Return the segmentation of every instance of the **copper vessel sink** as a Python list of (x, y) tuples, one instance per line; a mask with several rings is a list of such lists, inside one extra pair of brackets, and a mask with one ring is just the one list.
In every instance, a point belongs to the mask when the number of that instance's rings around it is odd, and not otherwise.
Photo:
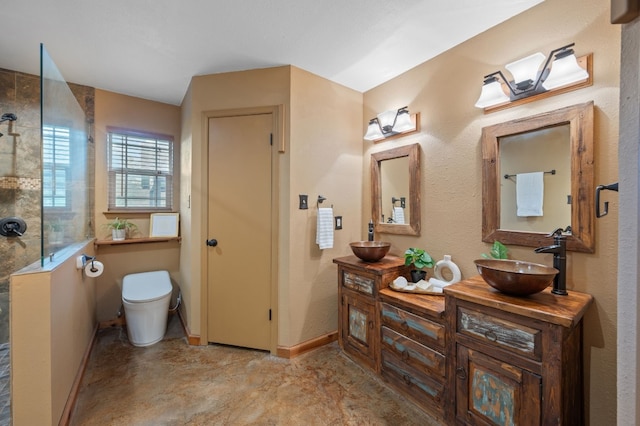
[(350, 246), (353, 252), (357, 257), (366, 262), (375, 262), (383, 258), (389, 251), (391, 244), (387, 242), (379, 241), (360, 241), (350, 243)]
[(523, 296), (534, 294), (543, 290), (551, 284), (555, 276), (559, 271), (555, 268), (544, 265), (516, 260), (478, 259), (474, 261), (478, 271), (482, 277), (489, 285), (498, 290), (509, 295)]

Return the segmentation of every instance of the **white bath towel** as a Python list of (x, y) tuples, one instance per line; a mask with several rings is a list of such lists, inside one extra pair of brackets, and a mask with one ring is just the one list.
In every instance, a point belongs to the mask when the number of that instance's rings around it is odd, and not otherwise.
[(531, 173), (522, 173), (516, 175), (516, 196), (517, 216), (521, 217), (538, 216), (543, 216), (544, 176), (544, 172), (535, 172)]
[(326, 249), (333, 248), (333, 242), (334, 238), (333, 233), (333, 208), (318, 208), (317, 225), (316, 242), (321, 250)]
[(399, 224), (405, 224), (404, 211), (405, 210), (401, 207), (393, 207), (393, 219), (394, 223)]

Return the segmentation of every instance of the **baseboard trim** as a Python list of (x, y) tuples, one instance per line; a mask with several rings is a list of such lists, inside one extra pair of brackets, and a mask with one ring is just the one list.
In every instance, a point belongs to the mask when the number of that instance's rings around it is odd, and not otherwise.
[(70, 393), (64, 408), (59, 422), (59, 426), (65, 426), (69, 425), (71, 416), (77, 400), (80, 386), (87, 368), (90, 355), (97, 340), (97, 336), (100, 324), (97, 323), (93, 331), (93, 336), (88, 345), (81, 361), (80, 366), (71, 388)]
[(126, 325), (126, 319), (124, 315), (121, 316), (121, 317), (109, 320), (99, 322), (99, 329), (102, 329), (114, 327), (122, 327)]
[(187, 338), (188, 344), (193, 346), (197, 346), (201, 345), (201, 336), (197, 335), (191, 333), (180, 309), (178, 309), (177, 312), (184, 331), (185, 335)]
[(338, 332), (335, 331), (313, 339), (306, 341), (294, 346), (286, 347), (278, 346), (277, 351), (277, 355), (278, 357), (291, 359), (304, 353), (320, 347), (338, 340)]

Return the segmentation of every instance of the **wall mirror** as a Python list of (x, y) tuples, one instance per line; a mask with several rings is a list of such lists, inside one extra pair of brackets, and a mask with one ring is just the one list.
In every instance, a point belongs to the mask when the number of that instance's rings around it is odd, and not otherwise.
[(546, 236), (557, 228), (570, 226), (570, 231), (567, 235), (567, 250), (593, 252), (595, 247), (594, 158), (593, 123), (594, 106), (592, 101), (525, 118), (482, 128), (483, 183), (483, 204), (482, 239), (486, 242), (498, 241), (507, 244), (536, 247), (547, 245), (552, 241)]
[(371, 154), (372, 217), (375, 233), (414, 235), (420, 235), (420, 147), (418, 143)]

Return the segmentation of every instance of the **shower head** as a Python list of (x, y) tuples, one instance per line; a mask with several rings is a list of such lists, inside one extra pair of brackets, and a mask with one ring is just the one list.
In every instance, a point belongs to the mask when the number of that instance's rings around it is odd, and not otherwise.
[(15, 114), (11, 113), (6, 113), (2, 115), (0, 119), (0, 123), (4, 122), (5, 121), (15, 121), (17, 120), (17, 116)]
[[(14, 132), (13, 129), (13, 122), (17, 120), (17, 118), (16, 114), (10, 113), (4, 113), (0, 118), (0, 123), (7, 121), (9, 121), (9, 134), (12, 136), (19, 136), (19, 134)], [(0, 137), (4, 136), (3, 135), (0, 131)]]

